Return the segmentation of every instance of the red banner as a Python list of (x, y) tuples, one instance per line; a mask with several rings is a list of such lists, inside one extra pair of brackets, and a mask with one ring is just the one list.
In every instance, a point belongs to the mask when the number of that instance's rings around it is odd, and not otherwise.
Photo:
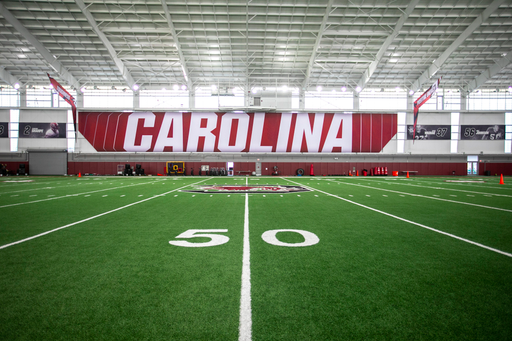
[(75, 133), (77, 131), (76, 127), (77, 117), (77, 112), (76, 105), (74, 97), (70, 94), (53, 78), (47, 73), (48, 76), (52, 86), (54, 89), (59, 95), (62, 98), (69, 104), (71, 105), (73, 114), (73, 121)]
[(419, 108), (432, 97), (433, 94), (437, 91), (441, 78), (439, 78), (436, 82), (419, 97), (414, 103), (414, 124), (413, 140), (415, 139), (415, 135), (417, 122), (419, 114)]
[(232, 152), (287, 153), (380, 152), (396, 133), (396, 114), (281, 113), (192, 113), (170, 112), (80, 112), (79, 130), (88, 142), (99, 152)]

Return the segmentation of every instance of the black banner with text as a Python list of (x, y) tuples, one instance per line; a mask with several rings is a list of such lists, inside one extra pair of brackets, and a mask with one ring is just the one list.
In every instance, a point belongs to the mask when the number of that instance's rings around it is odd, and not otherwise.
[(461, 125), (461, 140), (505, 140), (505, 125)]
[(418, 140), (450, 140), (451, 136), (451, 125), (416, 125), (416, 132), (413, 125), (407, 125), (407, 140), (411, 140), (415, 139)]
[(19, 123), (19, 137), (22, 138), (66, 138), (66, 123), (52, 123)]

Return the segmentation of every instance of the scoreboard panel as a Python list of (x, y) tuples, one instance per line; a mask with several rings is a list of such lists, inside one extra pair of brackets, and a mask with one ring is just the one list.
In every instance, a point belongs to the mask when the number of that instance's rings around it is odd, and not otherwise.
[(167, 161), (166, 164), (166, 174), (171, 175), (184, 175), (185, 169), (185, 162), (181, 161)]

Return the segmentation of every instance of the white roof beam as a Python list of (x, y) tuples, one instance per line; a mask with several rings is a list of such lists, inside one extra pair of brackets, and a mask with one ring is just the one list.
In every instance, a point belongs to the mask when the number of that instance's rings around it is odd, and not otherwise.
[(483, 72), (473, 80), (466, 85), (463, 90), (468, 93), (473, 91), (477, 89), (481, 86), (487, 81), (493, 77), (510, 64), (512, 63), (512, 49), (502, 58)]
[(85, 4), (82, 0), (74, 0), (84, 15), (87, 19), (92, 28), (98, 36), (104, 45), (107, 49), (111, 57), (115, 63), (120, 72), (123, 78), (131, 89), (133, 89), (133, 86), (136, 84), (128, 69), (124, 64), (121, 59), (119, 59), (115, 50), (110, 42), (106, 36), (99, 28), (95, 20)]
[(77, 79), (76, 80), (67, 69), (54, 57), (52, 53), (29, 32), (18, 19), (16, 19), (8, 9), (0, 2), (0, 12), (3, 17), (31, 44), (36, 48), (36, 49), (43, 57), (49, 65), (59, 76), (63, 80), (69, 85), (76, 89), (80, 89), (80, 85)]
[(18, 84), (20, 87), (22, 84), (18, 79), (5, 69), (5, 66), (1, 66), (0, 69), (0, 79), (2, 80), (14, 88), (15, 86), (15, 84)]
[(183, 54), (175, 28), (170, 14), (166, 0), (161, 0), (162, 6), (164, 10), (165, 16), (166, 19), (177, 50), (180, 63), (181, 64), (184, 77), (187, 83), (187, 87), (191, 90), (193, 86), (193, 83), (189, 77), (190, 74), (186, 64), (186, 61)]
[(412, 85), (411, 90), (415, 91), (419, 90), (422, 85), (426, 82), (430, 81), (430, 78), (436, 74), (440, 69), (441, 67), (453, 52), (484, 22), (488, 19), (490, 15), (498, 9), (500, 5), (504, 3), (507, 0), (494, 0), (464, 31), (433, 63)]
[(302, 88), (305, 89), (308, 85), (310, 77), (317, 53), (317, 50), (323, 35), (328, 18), (329, 17), (334, 0), (329, 0), (323, 18), (321, 25), (316, 38), (312, 53), (310, 57), (307, 69), (305, 74), (305, 78), (302, 84)]
[(362, 90), (368, 82), (372, 76), (385, 53), (391, 44), (398, 35), (405, 22), (408, 18), (420, 0), (415, 0), (410, 2), (406, 9), (403, 13), (395, 26), (393, 31), (387, 38), (377, 53), (375, 59), (368, 67), (359, 81), (358, 85)]

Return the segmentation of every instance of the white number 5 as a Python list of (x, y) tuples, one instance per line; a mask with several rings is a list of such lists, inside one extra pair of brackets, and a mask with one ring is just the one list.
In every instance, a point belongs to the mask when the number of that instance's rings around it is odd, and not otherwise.
[(190, 229), (176, 236), (176, 238), (188, 238), (204, 237), (212, 239), (207, 242), (193, 243), (186, 241), (169, 241), (169, 243), (176, 246), (189, 247), (207, 247), (221, 245), (226, 243), (229, 241), (229, 237), (223, 235), (213, 234), (210, 233), (225, 233), (229, 231), (226, 229)]

